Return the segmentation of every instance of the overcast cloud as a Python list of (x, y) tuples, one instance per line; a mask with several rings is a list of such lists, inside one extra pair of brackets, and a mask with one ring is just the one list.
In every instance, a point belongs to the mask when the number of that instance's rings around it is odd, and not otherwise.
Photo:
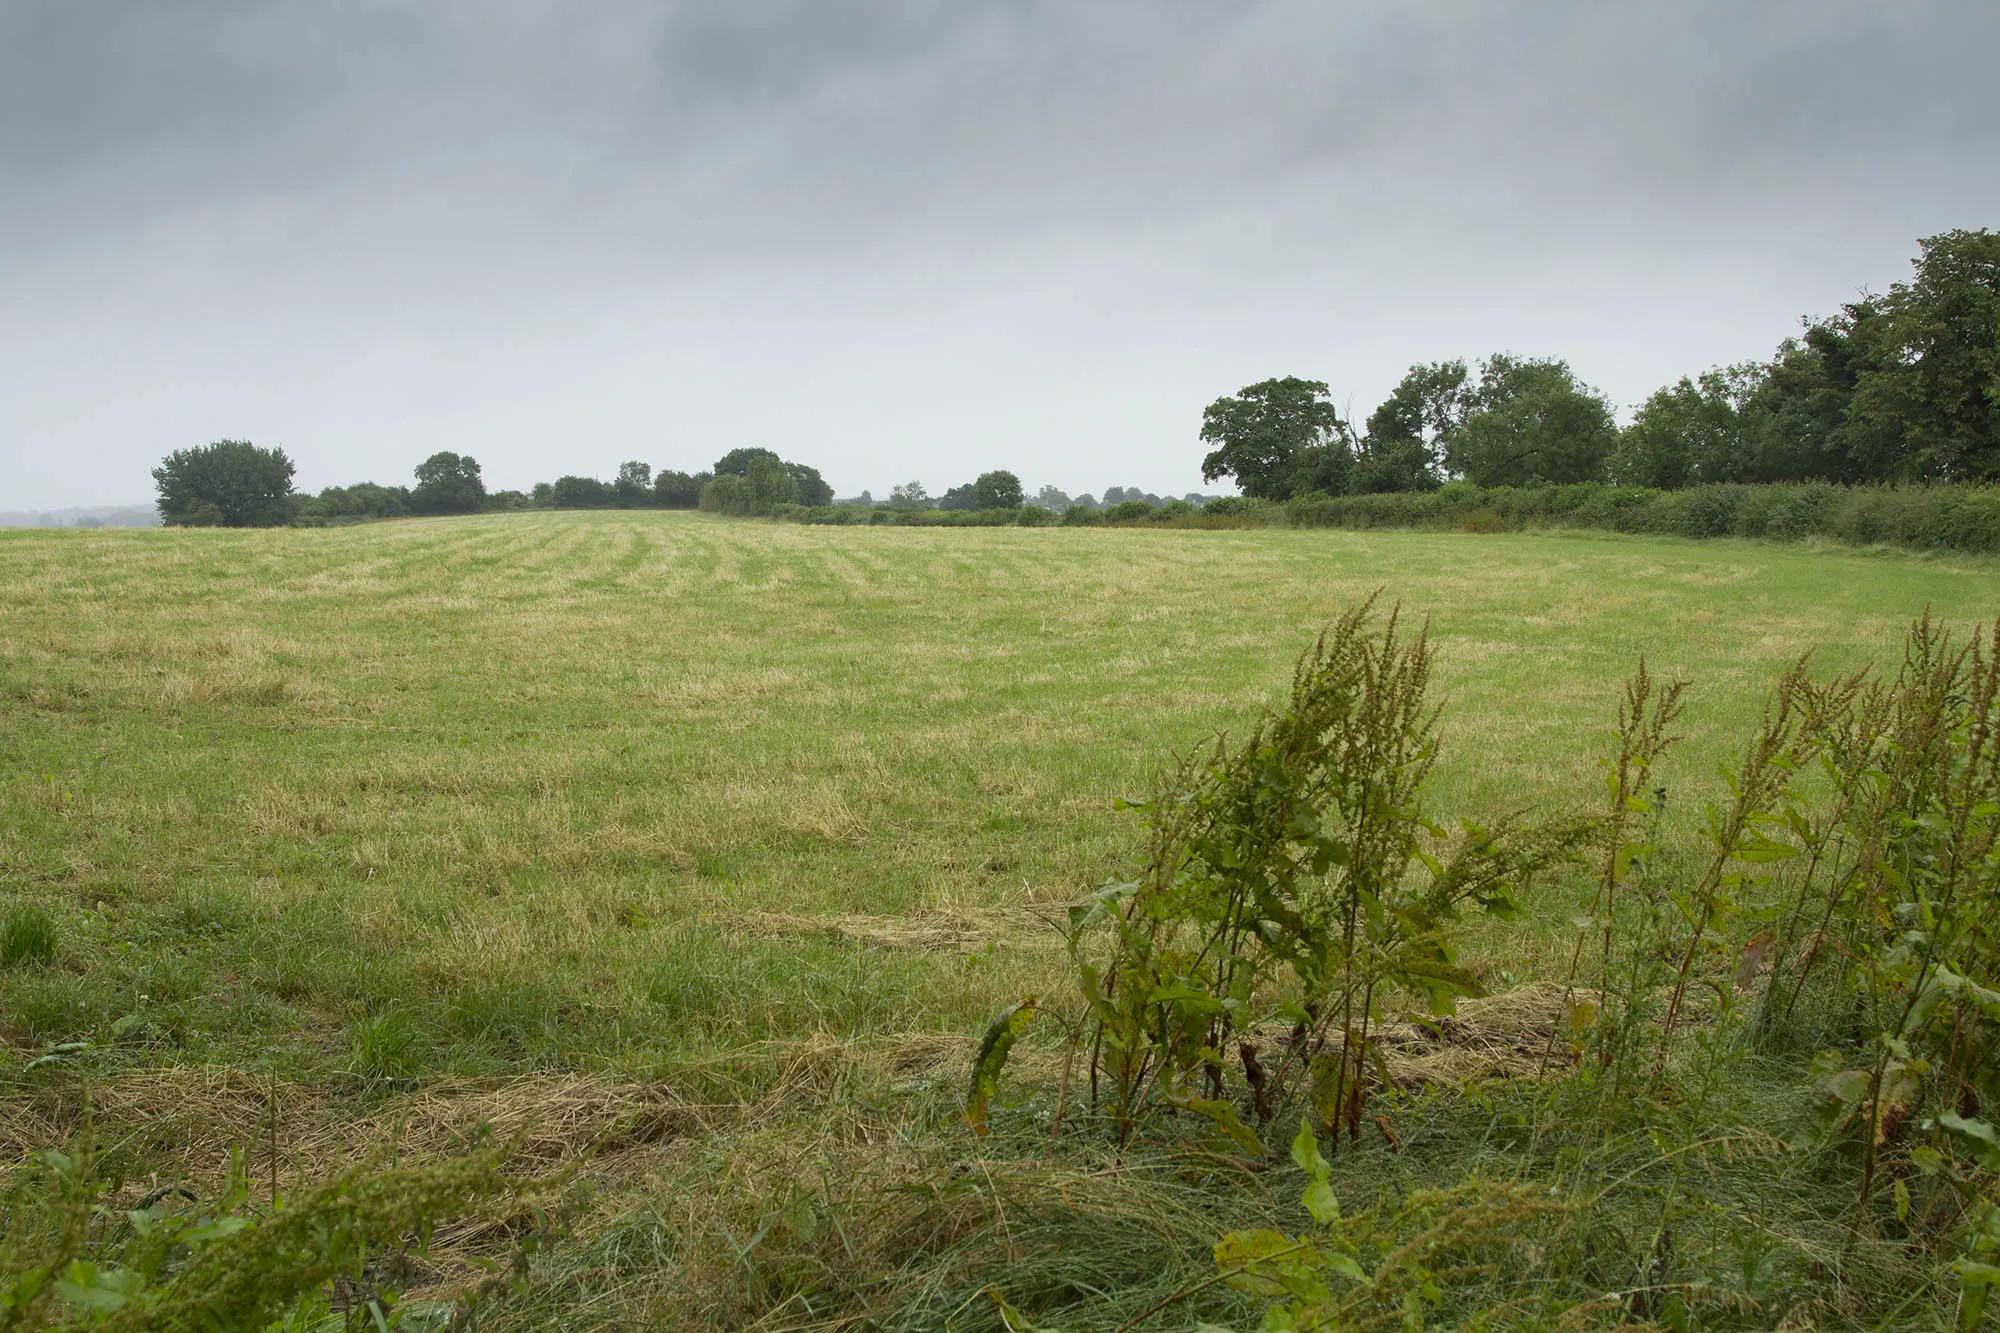
[(493, 487), (613, 469), (627, 457), (691, 471), (746, 443), (817, 465), (842, 495), (918, 477), (936, 491), (997, 466), (1074, 491), (1132, 484), (1172, 493), (1200, 488), (1198, 414), (1211, 398), (1272, 374), (1322, 378), (1362, 417), (1414, 361), (1511, 351), (1564, 357), (1624, 409), (1681, 373), (1769, 352), (1799, 319), (1905, 276), (1918, 235), (2000, 223), (2000, 5), (1959, 3), (1355, 4), (1197, 0), (732, 0), (709, 4), (508, 0), (0, 0), (0, 510), (146, 498), (149, 468), (169, 449), (228, 437), (287, 447), (304, 486), (398, 480), (438, 448), (475, 454)]

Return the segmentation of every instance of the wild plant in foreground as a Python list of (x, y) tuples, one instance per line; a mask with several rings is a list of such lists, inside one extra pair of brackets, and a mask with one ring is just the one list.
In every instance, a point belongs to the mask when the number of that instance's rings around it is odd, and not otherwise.
[[(1405, 639), (1394, 611), (1374, 629), (1371, 599), (1339, 618), (1298, 662), (1287, 707), (1265, 719), (1236, 747), (1219, 740), (1184, 760), (1147, 804), (1148, 852), (1136, 879), (1109, 882), (1071, 911), (1070, 948), (1089, 1013), (1082, 1028), (1092, 1109), (1106, 1115), (1121, 1145), (1155, 1112), (1174, 1108), (1203, 1116), (1248, 1152), (1263, 1151), (1250, 1121), (1266, 1124), (1303, 1093), (1323, 1126), (1358, 1137), (1368, 1086), (1370, 1026), (1390, 997), (1421, 996), (1438, 1013), (1478, 985), (1452, 958), (1449, 924), (1466, 908), (1513, 912), (1515, 892), (1541, 869), (1573, 857), (1597, 835), (1593, 822), (1465, 824), (1452, 839), (1423, 812), (1420, 789), (1435, 759), (1435, 711), (1425, 703), (1433, 656), (1425, 633)], [(1028, 1005), (1003, 1015), (981, 1049), (969, 1116), (977, 1127), (1012, 1038), (1032, 1010)]]

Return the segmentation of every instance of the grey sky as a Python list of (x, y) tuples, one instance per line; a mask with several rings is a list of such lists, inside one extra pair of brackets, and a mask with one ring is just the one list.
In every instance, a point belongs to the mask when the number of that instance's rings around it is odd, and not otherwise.
[(1502, 350), (1564, 357), (1623, 408), (1680, 374), (1770, 351), (1799, 318), (1905, 276), (1919, 234), (2000, 224), (2000, 4), (1952, 3), (1229, 4), (1210, 0), (735, 0), (710, 4), (505, 0), (0, 0), (0, 509), (121, 501), (149, 495), (147, 471), (168, 449), (230, 436), (288, 448), (303, 486), (399, 480), (437, 448), (475, 454), (493, 487), (613, 469), (626, 457), (694, 471), (736, 444), (760, 444), (818, 466), (842, 494), (919, 477), (935, 491), (995, 466), (1069, 489), (1199, 489), (1199, 411), (1211, 398), (1272, 374), (1328, 379), (1342, 405), (1363, 416), (1412, 362)]

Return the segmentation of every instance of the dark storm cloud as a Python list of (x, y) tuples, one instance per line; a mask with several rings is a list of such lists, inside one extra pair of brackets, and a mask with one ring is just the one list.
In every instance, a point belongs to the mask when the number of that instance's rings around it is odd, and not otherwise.
[(1563, 355), (1627, 403), (1672, 374), (1768, 349), (1797, 316), (1899, 276), (1917, 234), (2000, 216), (2000, 94), (1987, 66), (2000, 43), (2000, 8), (1985, 3), (1592, 5), (1049, 2), (441, 3), (0, 0), (0, 503), (124, 498), (164, 447), (234, 431), (288, 440), (312, 483), (402, 473), (431, 446), (468, 449), (511, 484), (638, 453), (682, 465), (752, 438), (813, 458), (845, 489), (1004, 464), (1076, 488), (1121, 480), (1180, 490), (1196, 484), (1192, 419), (1206, 399), (1266, 373), (1312, 372), (1368, 405), (1410, 360), (1512, 347)]

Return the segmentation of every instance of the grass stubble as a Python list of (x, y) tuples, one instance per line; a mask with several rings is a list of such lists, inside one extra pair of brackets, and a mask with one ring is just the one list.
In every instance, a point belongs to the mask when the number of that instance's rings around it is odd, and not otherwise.
[[(1217, 729), (1240, 729), (1281, 691), (1296, 653), (1320, 625), (1378, 588), (1430, 621), (1444, 713), (1434, 807), (1475, 817), (1595, 801), (1618, 682), (1643, 652), (1656, 675), (1692, 682), (1668, 789), (1708, 794), (1780, 670), (1810, 648), (1819, 674), (1883, 657), (1925, 606), (1956, 627), (1994, 614), (1992, 561), (1603, 535), (816, 528), (645, 514), (515, 515), (311, 531), (0, 533), (0, 895), (25, 944), (0, 967), (0, 1150), (10, 1161), (76, 1134), (85, 1113), (134, 1189), (217, 1179), (235, 1147), (264, 1144), (284, 1180), (312, 1180), (390, 1140), (412, 1155), (448, 1152), (482, 1122), (516, 1135), (536, 1163), (584, 1162), (588, 1199), (503, 1322), (583, 1326), (996, 1328), (986, 1283), (1072, 1327), (1112, 1327), (1214, 1271), (1207, 1246), (1229, 1228), (1296, 1221), (1293, 1184), (1161, 1149), (1116, 1161), (1088, 1141), (1046, 1139), (1060, 1051), (1030, 1042), (993, 1138), (977, 1144), (953, 1120), (975, 1033), (1024, 991), (1068, 1002), (1058, 922), (1065, 904), (1128, 861), (1140, 830), (1111, 800), (1143, 794), (1162, 761)], [(1910, 1270), (1891, 1248), (1841, 1256), (1837, 1207), (1774, 1132), (1795, 1109), (1799, 1071), (1750, 1063), (1733, 1070), (1698, 1159), (1713, 1269), (1748, 1274), (1715, 1308), (1760, 1327), (1759, 1289), (1797, 1267), (1800, 1317), (1830, 1324), (1931, 1319), (1890, 1299)], [(1335, 1185), (1360, 1199), (1481, 1173), (1614, 1180), (1658, 1167), (1643, 1135), (1551, 1135), (1546, 1091), (1503, 1077), (1413, 1080), (1395, 1112), (1399, 1144), (1370, 1140), (1337, 1158)], [(1494, 991), (1559, 978), (1589, 884), (1550, 886), (1526, 923), (1480, 929), (1467, 952)], [(1649, 1253), (1641, 1204), (1599, 1207), (1552, 1243), (1571, 1287), (1633, 1285), (1610, 1257)], [(503, 1235), (474, 1227), (438, 1238), (429, 1279), (444, 1290)], [(1245, 1315), (1240, 1296), (1215, 1287), (1148, 1320), (1159, 1329)], [(1667, 845), (1691, 839), (1701, 801), (1668, 802)]]

